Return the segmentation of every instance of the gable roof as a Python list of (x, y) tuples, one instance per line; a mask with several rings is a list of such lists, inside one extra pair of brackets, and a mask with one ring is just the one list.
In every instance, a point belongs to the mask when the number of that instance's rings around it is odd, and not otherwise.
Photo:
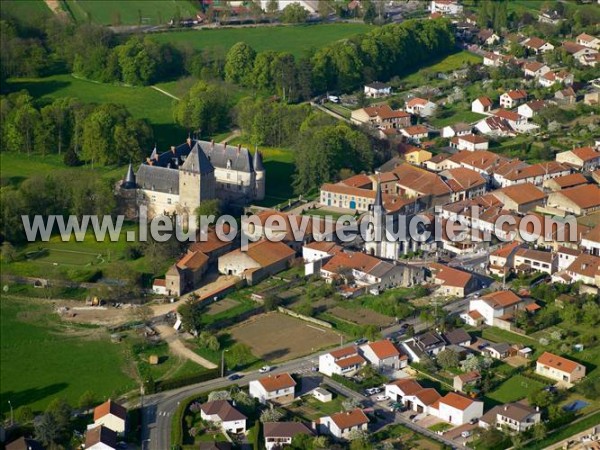
[(480, 372), (475, 370), (476, 371), (472, 371), (457, 375), (458, 378), (464, 383), (475, 381), (482, 378)]
[(452, 345), (457, 345), (463, 342), (471, 342), (471, 337), (468, 332), (467, 332), (462, 328), (458, 328), (442, 334), (442, 335), (447, 342)]
[(380, 360), (389, 358), (397, 356), (401, 356), (399, 351), (392, 342), (386, 339), (385, 339), (374, 342), (364, 345), (369, 347), (377, 357)]
[(96, 421), (101, 418), (109, 414), (111, 414), (123, 420), (126, 420), (127, 414), (127, 409), (119, 404), (114, 402), (110, 399), (95, 408), (94, 409), (93, 417), (94, 421)]
[(521, 248), (517, 250), (516, 256), (524, 257), (535, 261), (539, 261), (550, 264), (555, 259), (553, 253), (534, 249), (525, 248)]
[(299, 434), (313, 434), (311, 430), (307, 426), (300, 422), (265, 422), (263, 425), (263, 429), (265, 438), (292, 438)]
[(516, 242), (511, 242), (500, 247), (496, 250), (491, 253), (490, 252), (490, 256), (495, 256), (503, 258), (507, 258), (516, 248), (520, 247), (521, 243), (514, 241)]
[(475, 100), (480, 102), (482, 106), (487, 107), (489, 107), (493, 105), (493, 103), (491, 99), (489, 97), (485, 96), (480, 96)]
[(428, 100), (417, 97), (415, 97), (406, 102), (406, 106), (411, 107), (418, 106), (416, 105), (424, 106), (430, 102)]
[(545, 352), (538, 358), (537, 363), (568, 373), (574, 372), (580, 365), (573, 361), (563, 357), (558, 356), (548, 352)]
[(352, 355), (356, 355), (358, 352), (356, 347), (354, 346), (349, 346), (340, 349), (334, 350), (329, 353), (332, 357), (337, 359), (347, 357)]
[(471, 274), (454, 268), (449, 267), (439, 263), (434, 263), (429, 265), (434, 273), (435, 278), (442, 281), (442, 285), (454, 287), (458, 287), (462, 288), (466, 287), (471, 280), (473, 278)]
[(340, 430), (346, 429), (365, 424), (369, 422), (369, 420), (362, 410), (357, 408), (351, 411), (337, 413), (330, 416), (332, 421), (337, 425)]
[(544, 192), (531, 183), (522, 183), (509, 186), (493, 192), (492, 194), (498, 197), (498, 194), (502, 194), (507, 197), (518, 205), (522, 205), (542, 200), (545, 198)]
[(590, 278), (594, 278), (595, 276), (600, 275), (600, 257), (592, 255), (586, 253), (582, 253), (571, 263), (567, 269), (567, 271), (576, 274)]
[(584, 184), (579, 186), (569, 188), (553, 193), (554, 196), (561, 196), (566, 198), (579, 207), (585, 209), (600, 206), (600, 186), (593, 184)]
[(547, 42), (540, 38), (533, 36), (535, 37), (531, 37), (525, 41), (523, 43), (524, 46), (536, 49), (539, 49), (544, 46)]
[(594, 160), (592, 159), (600, 158), (600, 152), (590, 146), (585, 147), (578, 147), (569, 151), (582, 160), (585, 161)]
[(102, 443), (110, 447), (115, 448), (117, 443), (117, 433), (110, 429), (105, 426), (99, 425), (99, 426), (86, 430), (85, 443), (85, 448), (90, 448), (90, 447), (99, 443)]
[(498, 291), (487, 294), (482, 297), (480, 297), (494, 308), (494, 309), (503, 308), (513, 305), (522, 301), (520, 297), (512, 291), (508, 290), (503, 291)]
[(225, 422), (230, 421), (245, 420), (246, 416), (233, 407), (228, 401), (224, 400), (218, 400), (214, 401), (207, 402), (201, 405), (201, 410), (207, 415), (216, 415), (221, 421)]
[(572, 187), (583, 184), (587, 184), (588, 180), (582, 174), (578, 172), (560, 177), (554, 178), (551, 181), (561, 188), (567, 188)]
[(188, 253), (181, 258), (176, 264), (179, 269), (185, 269), (196, 270), (204, 266), (208, 263), (209, 257), (200, 251), (188, 251)]
[(423, 389), (423, 388), (415, 379), (409, 378), (402, 379), (396, 380), (388, 384), (397, 386), (405, 395), (412, 395), (419, 391)]
[(474, 400), (471, 399), (453, 392), (450, 392), (443, 397), (439, 399), (439, 402), (447, 405), (453, 408), (463, 411), (467, 409), (470, 405), (474, 403)]
[(281, 373), (279, 374), (271, 375), (261, 378), (257, 380), (263, 387), (267, 392), (271, 392), (283, 389), (291, 388), (296, 386), (296, 382), (289, 373)]
[(262, 239), (261, 240), (251, 244), (248, 246), (247, 255), (255, 261), (261, 266), (266, 267), (291, 257), (295, 255), (295, 251), (282, 242), (274, 242)]
[(437, 401), (442, 397), (435, 389), (431, 388), (425, 388), (415, 393), (414, 396), (418, 398), (424, 405), (431, 405)]
[(528, 93), (524, 90), (519, 90), (521, 89), (517, 90), (512, 90), (508, 91), (504, 94), (502, 95), (506, 95), (509, 97), (513, 100), (527, 99), (526, 98)]

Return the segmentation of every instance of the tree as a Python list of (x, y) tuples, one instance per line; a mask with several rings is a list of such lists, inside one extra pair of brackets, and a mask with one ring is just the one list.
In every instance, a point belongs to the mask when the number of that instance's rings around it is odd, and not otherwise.
[(592, 301), (587, 301), (589, 302), (584, 303), (582, 307), (583, 317), (583, 321), (590, 326), (594, 326), (600, 324), (600, 306), (596, 302)]
[(460, 358), (457, 352), (451, 349), (445, 349), (439, 353), (436, 358), (437, 363), (444, 369), (453, 368), (457, 367), (459, 363)]
[(479, 435), (479, 441), (482, 445), (481, 449), (482, 448), (486, 449), (505, 448), (501, 446), (505, 443), (506, 437), (501, 431), (493, 427), (483, 430)]
[(20, 424), (26, 424), (32, 421), (35, 416), (33, 410), (28, 406), (19, 406), (15, 411), (14, 417), (16, 422)]
[(209, 135), (226, 128), (230, 124), (229, 109), (229, 98), (226, 91), (218, 85), (210, 84), (200, 80), (174, 107), (174, 117), (177, 123), (188, 130), (199, 131)]
[(217, 198), (212, 200), (206, 200), (202, 201), (200, 205), (196, 208), (195, 213), (197, 220), (197, 224), (199, 228), (200, 226), (202, 217), (214, 216), (215, 220), (220, 216), (221, 212), (221, 203)]
[(298, 3), (290, 3), (283, 9), (281, 17), (282, 22), (287, 23), (303, 23), (307, 21), (309, 14), (307, 10), (302, 6)]
[(363, 21), (368, 24), (372, 24), (375, 20), (377, 16), (377, 14), (374, 2), (371, 0), (367, 1), (369, 2), (364, 2), (363, 5), (364, 12), (363, 15)]
[(241, 343), (235, 343), (229, 350), (227, 354), (227, 359), (229, 364), (233, 366), (242, 366), (251, 362), (254, 358), (252, 354), (251, 350), (249, 346)]
[(96, 395), (93, 391), (89, 390), (87, 390), (80, 396), (78, 402), (77, 406), (81, 409), (83, 410), (87, 410), (91, 408), (96, 402)]
[(348, 398), (342, 402), (342, 407), (343, 407), (345, 411), (352, 411), (361, 406), (360, 402), (354, 398), (350, 397), (351, 398)]
[(17, 253), (14, 247), (10, 242), (6, 241), (2, 243), (1, 248), (1, 252), (3, 260), (9, 263), (16, 261), (17, 257)]
[(263, 302), (263, 306), (265, 311), (267, 312), (275, 310), (281, 302), (281, 299), (275, 294), (269, 294), (264, 298)]
[(554, 402), (553, 394), (545, 390), (539, 390), (537, 391), (533, 391), (528, 394), (528, 400), (530, 404), (538, 406), (541, 408), (546, 408)]
[(224, 390), (220, 390), (222, 391), (213, 391), (209, 393), (208, 397), (208, 401), (227, 400), (231, 400), (231, 396), (229, 392)]
[(56, 421), (58, 428), (61, 433), (67, 430), (69, 426), (71, 419), (72, 409), (68, 402), (63, 398), (57, 398), (51, 401), (44, 413), (53, 416)]
[(40, 441), (46, 447), (54, 448), (54, 446), (60, 438), (61, 434), (60, 427), (54, 415), (45, 413), (34, 423), (35, 435), (36, 439)]
[(202, 347), (208, 348), (210, 350), (214, 352), (218, 351), (220, 348), (220, 342), (216, 336), (207, 331), (202, 331), (198, 338), (198, 345)]
[(254, 62), (256, 57), (256, 53), (254, 49), (244, 42), (238, 42), (231, 47), (226, 56), (225, 69), (225, 79), (228, 81), (245, 86), (251, 85), (251, 75), (253, 71)]
[(284, 413), (283, 413), (278, 409), (274, 408), (270, 408), (261, 412), (260, 417), (260, 422), (264, 423), (269, 422), (278, 422), (284, 417)]
[(255, 402), (254, 398), (250, 396), (247, 392), (242, 390), (238, 390), (238, 391), (233, 394), (232, 393), (232, 398), (236, 403), (236, 404), (248, 407), (253, 406)]
[(547, 430), (546, 426), (543, 422), (539, 422), (534, 426), (533, 431), (533, 435), (536, 441), (542, 441), (547, 435)]

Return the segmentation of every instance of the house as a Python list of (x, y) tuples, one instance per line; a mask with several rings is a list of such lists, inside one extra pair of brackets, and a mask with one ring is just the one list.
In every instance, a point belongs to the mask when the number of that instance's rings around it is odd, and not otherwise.
[(500, 41), (500, 37), (494, 31), (490, 29), (482, 29), (477, 35), (478, 42), (484, 45), (492, 46)]
[(88, 450), (115, 450), (117, 447), (117, 433), (106, 426), (99, 425), (87, 430), (85, 434), (85, 448)]
[(329, 391), (321, 387), (317, 387), (312, 391), (312, 395), (318, 400), (321, 402), (325, 403), (329, 402), (333, 400), (333, 394)]
[(280, 373), (260, 378), (249, 382), (249, 395), (254, 398), (258, 399), (260, 403), (266, 404), (264, 403), (271, 402), (281, 404), (288, 403), (294, 400), (295, 396), (294, 392), (295, 392), (296, 381), (287, 373)]
[(547, 207), (556, 209), (566, 214), (573, 214), (577, 216), (589, 214), (600, 209), (600, 186), (593, 184), (585, 184), (554, 192), (549, 194), (547, 202)]
[(595, 106), (600, 104), (600, 90), (594, 90), (584, 93), (584, 97), (583, 101), (585, 105), (590, 106)]
[(304, 245), (302, 249), (302, 256), (305, 263), (310, 263), (316, 261), (322, 261), (329, 258), (335, 254), (343, 250), (343, 248), (334, 242), (322, 241), (316, 241)]
[(265, 446), (266, 450), (278, 450), (285, 446), (290, 445), (293, 439), (296, 435), (303, 434), (311, 435), (314, 433), (307, 426), (300, 422), (265, 422), (263, 425), (263, 431), (265, 442)]
[(434, 388), (425, 388), (405, 397), (405, 404), (407, 408), (421, 414), (421, 413), (430, 414), (432, 409), (436, 409), (436, 402), (442, 397)]
[(588, 184), (587, 178), (580, 173), (575, 173), (571, 174), (565, 175), (555, 178), (552, 178), (544, 181), (543, 187), (551, 191), (558, 191), (586, 184)]
[(506, 63), (508, 59), (507, 55), (503, 55), (496, 53), (488, 52), (484, 54), (483, 65), (490, 67), (500, 67)]
[(527, 123), (526, 119), (518, 113), (514, 111), (510, 111), (500, 108), (494, 114), (495, 117), (500, 118), (506, 120), (511, 128), (518, 131), (518, 128)]
[(463, 346), (469, 346), (471, 343), (471, 337), (468, 332), (467, 332), (462, 328), (457, 328), (447, 332), (442, 333), (442, 336), (448, 345)]
[(483, 114), (488, 113), (492, 110), (493, 104), (492, 100), (489, 97), (483, 96), (474, 100), (471, 105), (471, 111), (477, 113)]
[(480, 428), (488, 429), (494, 427), (502, 430), (507, 429), (519, 433), (523, 432), (541, 422), (541, 413), (538, 408), (534, 408), (522, 403), (516, 402), (495, 406), (481, 417), (478, 424)]
[(558, 270), (561, 271), (567, 269), (572, 263), (576, 261), (577, 258), (582, 252), (579, 250), (574, 249), (562, 246), (556, 251), (558, 262)]
[(446, 345), (446, 341), (437, 332), (431, 331), (427, 331), (406, 340), (401, 344), (403, 348), (409, 356), (410, 360), (415, 362), (419, 362), (424, 356), (433, 357), (445, 349)]
[(537, 54), (543, 53), (554, 50), (554, 46), (548, 42), (541, 39), (537, 37), (531, 37), (522, 42), (522, 45), (534, 53)]
[[(524, 307), (524, 301), (516, 294), (508, 289), (504, 291), (498, 291), (487, 294), (481, 297), (470, 300), (469, 305), (469, 312), (460, 316), (468, 325), (477, 326), (483, 323), (490, 326), (495, 326), (495, 319), (514, 313), (515, 311)], [(470, 314), (472, 312), (477, 312), (478, 315)], [(477, 316), (477, 318), (472, 317)]]
[(235, 250), (218, 258), (218, 268), (220, 273), (228, 275), (235, 275), (247, 280), (248, 284), (252, 285), (269, 276), (289, 268), (295, 257), (295, 251), (285, 244), (281, 242), (273, 242), (262, 238), (260, 241), (249, 244), (247, 251)]
[(522, 68), (525, 76), (532, 78), (537, 78), (545, 74), (551, 70), (548, 66), (540, 62), (536, 61), (532, 61), (524, 64)]
[(427, 139), (428, 135), (428, 128), (423, 125), (415, 125), (404, 128), (400, 129), (400, 134), (407, 138), (409, 142), (419, 143), (423, 140)]
[(479, 172), (463, 167), (459, 167), (443, 171), (439, 174), (452, 190), (451, 201), (455, 202), (466, 199), (470, 199), (481, 196), (486, 192), (487, 181)]
[(521, 248), (517, 250), (514, 259), (514, 268), (516, 272), (542, 272), (551, 275), (557, 270), (558, 264), (556, 255), (550, 252), (525, 248)]
[(367, 98), (378, 98), (385, 97), (391, 95), (391, 86), (380, 82), (374, 82), (369, 84), (364, 85), (364, 93)]
[(481, 380), (481, 374), (477, 371), (471, 371), (458, 375), (454, 376), (453, 381), (453, 387), (456, 391), (465, 392), (465, 393), (476, 387)]
[(504, 137), (515, 136), (515, 131), (510, 125), (507, 120), (497, 116), (492, 116), (481, 120), (475, 125), (475, 129), (481, 133), (485, 135), (489, 135), (499, 137)]
[(318, 419), (319, 431), (322, 433), (328, 434), (338, 439), (347, 439), (350, 435), (351, 431), (358, 430), (367, 431), (368, 427), (369, 419), (362, 410), (357, 408), (351, 411), (342, 412), (338, 413)]
[(600, 287), (600, 257), (583, 253), (578, 256), (572, 264), (567, 269), (567, 273), (573, 282), (580, 281), (586, 285)]
[(487, 346), (484, 350), (484, 352), (488, 353), (492, 358), (500, 360), (504, 359), (509, 356), (509, 354), (511, 347), (508, 343), (494, 343)]
[(370, 125), (383, 130), (398, 129), (404, 127), (410, 126), (411, 122), (411, 115), (405, 111), (399, 110), (393, 110), (389, 105), (386, 104), (382, 105), (376, 105), (362, 108), (352, 111), (351, 116), (351, 122), (357, 125)]
[[(297, 3), (311, 14), (315, 14), (319, 12), (319, 0), (301, 0), (297, 1), (295, 0), (294, 3)], [(275, 0), (275, 4), (278, 10), (280, 11), (293, 2), (290, 0)], [(268, 11), (271, 1), (269, 0), (260, 0), (260, 6), (263, 11)]]
[(579, 44), (575, 42), (568, 41), (564, 41), (562, 45), (567, 52), (569, 54), (582, 65), (595, 65), (594, 62), (595, 58), (599, 51)]
[(450, 156), (450, 154), (442, 152), (434, 156), (429, 160), (424, 163), (425, 168), (433, 172), (438, 172), (446, 168), (447, 168), (447, 161)]
[(463, 136), (468, 135), (472, 133), (472, 126), (466, 123), (461, 122), (453, 125), (449, 125), (443, 128), (441, 134), (442, 138), (451, 138), (457, 136)]
[(152, 289), (153, 293), (157, 295), (167, 295), (166, 283), (166, 279), (164, 278), (155, 278), (153, 282)]
[(437, 107), (436, 104), (428, 100), (416, 97), (407, 101), (405, 105), (405, 111), (411, 114), (422, 117), (428, 117), (433, 115)]
[(600, 256), (600, 225), (596, 225), (596, 226), (587, 232), (582, 238), (579, 246), (590, 254), (594, 256)]
[(93, 417), (95, 427), (102, 425), (118, 433), (124, 433), (126, 428), (127, 411), (126, 408), (115, 402), (109, 399), (109, 400), (98, 406), (94, 410)]
[(500, 107), (507, 109), (511, 109), (516, 107), (521, 104), (526, 102), (527, 98), (527, 92), (523, 90), (512, 90), (504, 93), (500, 96)]
[(536, 363), (536, 373), (547, 378), (572, 384), (584, 378), (586, 373), (586, 367), (574, 361), (568, 359), (545, 351), (538, 359)]
[(458, 0), (431, 0), (429, 9), (432, 14), (439, 13), (443, 15), (455, 16), (463, 13), (463, 7)]
[(572, 87), (568, 87), (561, 90), (556, 91), (554, 94), (555, 101), (559, 104), (566, 105), (574, 105), (577, 101), (577, 97), (575, 92)]
[(600, 39), (598, 38), (585, 33), (582, 33), (576, 37), (576, 43), (583, 46), (597, 50), (600, 50)]
[(414, 379), (410, 378), (401, 378), (403, 379), (396, 380), (385, 385), (385, 395), (389, 397), (393, 401), (401, 403), (406, 405), (406, 397), (413, 395), (424, 388)]
[(557, 153), (556, 156), (556, 161), (563, 163), (584, 171), (593, 171), (600, 166), (600, 152), (598, 149), (591, 146), (581, 147), (566, 151)]
[(208, 268), (209, 257), (200, 251), (194, 251), (188, 249), (187, 253), (168, 269), (165, 275), (165, 288), (168, 295), (173, 295), (177, 296), (194, 289), (198, 286)]
[(554, 178), (563, 176), (571, 173), (571, 169), (564, 165), (555, 161), (551, 161), (529, 165), (517, 159), (498, 165), (494, 172), (493, 177), (495, 184), (504, 188), (510, 186), (517, 184), (529, 183), (535, 186), (539, 186), (543, 185), (544, 181)]
[(538, 21), (544, 23), (546, 23), (554, 25), (558, 25), (563, 19), (561, 15), (556, 11), (546, 10), (548, 11), (542, 11), (538, 16)]
[(450, 146), (459, 150), (467, 150), (473, 152), (477, 150), (488, 150), (489, 146), (489, 140), (483, 136), (471, 134), (467, 134), (469, 135), (465, 135), (453, 138), (450, 143)]
[(542, 110), (549, 105), (543, 100), (535, 100), (521, 105), (516, 109), (519, 115), (528, 119), (532, 119), (534, 117)]
[(407, 366), (408, 360), (408, 356), (405, 354), (400, 352), (392, 342), (386, 339), (374, 342), (365, 344), (360, 347), (361, 352), (363, 357), (371, 364), (377, 368), (384, 369), (384, 368), (396, 370)]
[(520, 183), (503, 188), (492, 192), (492, 193), (499, 201), (503, 203), (506, 210), (513, 211), (520, 213), (525, 213), (533, 209), (537, 206), (544, 204), (546, 198), (544, 192), (532, 184), (530, 183)]
[(573, 84), (574, 80), (574, 76), (570, 73), (565, 71), (560, 71), (558, 72), (548, 72), (539, 77), (538, 81), (540, 85), (547, 88), (552, 86), (557, 83), (565, 86), (569, 86)]
[(478, 288), (478, 284), (477, 279), (470, 274), (466, 272), (437, 263), (432, 263), (429, 267), (432, 273), (434, 283), (440, 286), (438, 292), (443, 295), (448, 296), (464, 297)]
[(346, 376), (352, 376), (364, 366), (368, 363), (359, 353), (357, 348), (353, 346), (350, 346), (335, 350), (319, 356), (319, 372), (331, 377), (334, 374)]
[(488, 271), (492, 274), (499, 276), (503, 276), (507, 274), (514, 265), (514, 255), (521, 246), (522, 244), (518, 242), (511, 242), (502, 246), (490, 253), (489, 260)]
[(450, 392), (438, 400), (437, 404), (433, 405), (433, 409), (437, 409), (437, 414), (433, 414), (439, 418), (454, 425), (463, 425), (481, 417), (483, 414), (483, 401), (474, 400), (453, 392)]
[(200, 442), (198, 445), (197, 449), (200, 450), (233, 450), (233, 447), (231, 443), (227, 442), (211, 441), (213, 442)]
[(227, 400), (217, 400), (208, 402), (201, 405), (201, 418), (206, 421), (220, 424), (224, 431), (237, 434), (246, 432), (246, 416), (233, 407)]
[(411, 150), (404, 155), (407, 162), (421, 167), (424, 163), (432, 158), (432, 153), (426, 150), (419, 148), (415, 148)]
[(7, 444), (6, 445), (5, 450), (44, 450), (44, 446), (36, 440), (29, 438), (22, 437), (19, 438)]

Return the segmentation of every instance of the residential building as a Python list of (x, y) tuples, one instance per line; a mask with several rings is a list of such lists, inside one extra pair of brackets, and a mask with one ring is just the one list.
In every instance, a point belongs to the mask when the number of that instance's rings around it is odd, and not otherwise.
[(544, 53), (550, 51), (554, 50), (554, 46), (548, 42), (541, 39), (537, 37), (531, 37), (522, 42), (522, 45), (528, 49), (536, 54)]
[(168, 269), (165, 275), (165, 289), (168, 295), (180, 296), (184, 293), (194, 289), (199, 285), (204, 275), (208, 268), (209, 261), (209, 257), (200, 251), (195, 251), (188, 249), (187, 253)]
[(558, 263), (555, 253), (544, 251), (525, 248), (519, 248), (516, 253), (514, 259), (514, 268), (516, 272), (542, 272), (551, 275), (558, 269)]
[(21, 437), (7, 444), (6, 445), (5, 450), (45, 450), (44, 446), (36, 440), (30, 438), (26, 438), (22, 436)]
[(549, 71), (539, 77), (538, 81), (540, 85), (547, 88), (552, 86), (555, 84), (561, 84), (565, 86), (569, 86), (573, 84), (574, 80), (574, 76), (571, 73), (564, 71), (553, 72)]
[(586, 373), (586, 367), (574, 361), (568, 359), (545, 351), (538, 359), (536, 363), (536, 373), (547, 378), (562, 382), (572, 384), (584, 378)]
[(516, 402), (514, 403), (507, 403), (503, 405), (498, 405), (494, 407), (482, 416), (479, 420), (479, 427), (486, 429), (493, 427), (503, 430), (508, 429), (514, 432), (521, 433), (541, 422), (541, 414), (538, 408), (534, 408), (523, 403)]
[(429, 9), (432, 14), (439, 13), (443, 15), (447, 15), (454, 16), (462, 14), (463, 10), (463, 6), (460, 4), (459, 0), (432, 0)]
[(582, 33), (576, 37), (576, 43), (583, 46), (597, 50), (600, 50), (600, 39), (594, 36), (584, 33)]
[(548, 11), (542, 11), (538, 16), (538, 21), (544, 23), (546, 23), (554, 25), (558, 25), (563, 19), (561, 15), (556, 11), (546, 10)]
[(166, 288), (166, 282), (165, 278), (157, 278), (153, 280), (152, 291), (154, 294), (159, 295), (168, 295), (168, 292)]
[(483, 96), (474, 100), (471, 105), (471, 111), (477, 113), (484, 114), (488, 113), (492, 110), (493, 104), (492, 100), (489, 97)]
[(423, 388), (415, 379), (409, 378), (402, 378), (389, 383), (385, 385), (385, 395), (389, 397), (393, 401), (401, 403), (406, 405), (406, 398), (410, 396), (423, 389)]
[(514, 111), (510, 111), (500, 108), (494, 114), (495, 117), (506, 120), (512, 129), (517, 130), (523, 125), (527, 123), (527, 119), (518, 113)]
[(563, 41), (563, 48), (576, 60), (583, 65), (588, 65), (595, 66), (597, 60), (598, 50), (587, 47), (579, 44), (575, 42), (567, 41)]
[(593, 91), (586, 92), (584, 95), (583, 103), (588, 106), (596, 106), (600, 104), (600, 90), (591, 90)]
[(468, 332), (461, 328), (457, 328), (443, 333), (442, 332), (442, 336), (448, 345), (459, 346), (463, 346), (465, 347), (470, 345), (472, 339)]
[(322, 241), (316, 241), (304, 245), (302, 249), (302, 255), (303, 259), (306, 263), (310, 263), (316, 261), (322, 261), (329, 258), (335, 254), (343, 250), (343, 248), (334, 242)]
[(106, 426), (100, 425), (87, 429), (85, 435), (85, 448), (88, 450), (116, 450), (117, 446), (117, 433)]
[(600, 256), (600, 225), (597, 225), (589, 231), (583, 236), (581, 240), (580, 247), (586, 251), (590, 254), (594, 256)]
[(453, 379), (453, 388), (457, 391), (466, 393), (473, 389), (478, 385), (481, 380), (481, 374), (477, 371), (471, 371), (462, 374), (456, 375)]
[(419, 148), (415, 148), (411, 150), (404, 155), (407, 162), (414, 165), (418, 166), (422, 166), (424, 163), (432, 158), (432, 153), (426, 150)]
[(600, 166), (600, 152), (598, 149), (591, 146), (581, 147), (562, 152), (556, 154), (556, 161), (566, 164), (578, 169), (586, 171), (593, 171)]
[(488, 52), (484, 54), (483, 65), (490, 67), (500, 67), (506, 63), (510, 58), (506, 55), (502, 55), (497, 53)]
[(442, 129), (441, 136), (444, 138), (451, 138), (455, 137), (468, 135), (472, 133), (472, 126), (466, 123), (461, 122), (455, 124), (446, 126)]
[(365, 344), (360, 347), (361, 352), (363, 357), (376, 368), (385, 369), (390, 369), (395, 370), (406, 367), (408, 362), (408, 356), (398, 350), (398, 348), (390, 341), (386, 339), (385, 339)]
[(260, 403), (266, 404), (264, 403), (271, 402), (281, 404), (288, 403), (294, 400), (295, 396), (295, 391), (296, 381), (287, 373), (282, 373), (278, 374), (270, 375), (249, 382), (249, 395), (254, 398), (258, 399)]
[[(496, 325), (495, 318), (505, 317), (515, 312), (519, 309), (524, 308), (525, 305), (521, 297), (509, 290), (498, 291), (487, 294), (481, 297), (470, 300), (469, 305), (469, 312), (460, 316), (468, 325), (477, 326), (483, 323), (490, 326)], [(478, 314), (469, 314), (474, 311)]]
[(428, 100), (416, 97), (407, 101), (405, 105), (405, 111), (411, 114), (422, 117), (428, 117), (433, 115), (437, 107), (436, 104)]
[(558, 263), (558, 267), (557, 267), (559, 271), (566, 270), (572, 263), (576, 261), (577, 257), (582, 254), (581, 250), (560, 246), (556, 252)]
[(295, 257), (295, 251), (285, 244), (281, 242), (274, 242), (264, 239), (250, 244), (245, 252), (239, 249), (222, 256), (218, 259), (218, 268), (220, 273), (228, 275), (235, 275), (247, 280), (248, 284), (252, 285), (269, 276), (289, 268)]
[(492, 358), (500, 360), (504, 359), (509, 356), (509, 354), (511, 347), (508, 343), (494, 343), (487, 346), (483, 351), (488, 354)]
[(434, 388), (424, 388), (411, 395), (405, 396), (405, 404), (408, 409), (415, 411), (418, 413), (431, 414), (433, 409), (437, 410), (436, 405), (441, 396)]
[(588, 184), (587, 178), (580, 173), (575, 173), (571, 174), (565, 175), (555, 178), (552, 178), (544, 181), (543, 187), (551, 191), (558, 191), (586, 184)]
[(600, 209), (600, 186), (593, 184), (585, 184), (554, 192), (549, 194), (547, 202), (547, 207), (560, 211), (564, 214), (573, 214), (577, 216), (589, 214)]
[[(297, 3), (311, 14), (319, 13), (319, 0), (302, 0), (298, 1), (294, 0), (275, 0), (278, 11), (282, 11), (287, 6), (293, 3)], [(260, 6), (263, 11), (268, 11), (270, 6), (271, 0), (260, 0)]]
[(440, 286), (438, 292), (443, 295), (448, 296), (464, 297), (478, 288), (478, 284), (477, 279), (470, 274), (466, 272), (437, 263), (432, 263), (429, 267), (432, 273), (434, 283)]
[(495, 184), (503, 188), (517, 184), (529, 183), (535, 186), (542, 186), (544, 181), (570, 174), (572, 170), (567, 166), (555, 161), (551, 161), (529, 165), (519, 160), (512, 160), (498, 166), (494, 172), (493, 176)]
[(450, 392), (438, 400), (437, 404), (433, 405), (433, 409), (437, 409), (437, 414), (433, 414), (439, 418), (454, 425), (463, 425), (481, 417), (483, 414), (483, 402), (481, 401), (471, 399), (453, 392)]
[(577, 95), (572, 87), (568, 87), (561, 90), (556, 91), (554, 95), (555, 100), (558, 104), (565, 105), (574, 105), (577, 101)]
[(423, 125), (414, 125), (400, 129), (400, 134), (404, 136), (409, 142), (415, 143), (419, 143), (423, 140), (427, 139), (429, 132), (428, 128)]
[(537, 78), (545, 74), (551, 70), (548, 66), (540, 62), (536, 61), (531, 61), (524, 64), (522, 68), (525, 76), (532, 78)]
[(488, 271), (492, 274), (499, 276), (503, 276), (507, 274), (514, 265), (514, 256), (515, 254), (522, 244), (518, 242), (511, 242), (502, 246), (490, 253)]
[(548, 106), (547, 102), (543, 100), (535, 100), (524, 104), (520, 105), (517, 110), (518, 114), (528, 119), (532, 119), (534, 117), (542, 110)]
[(489, 144), (489, 140), (483, 136), (471, 134), (466, 135), (452, 138), (450, 146), (458, 149), (459, 150), (467, 150), (472, 152), (478, 150), (488, 150)]
[(487, 135), (498, 137), (504, 137), (515, 136), (515, 130), (511, 126), (507, 120), (501, 117), (497, 116), (492, 116), (481, 120), (475, 125), (475, 129), (482, 134)]
[(483, 45), (491, 46), (499, 42), (501, 38), (491, 29), (482, 29), (477, 35), (477, 40)]
[(350, 346), (335, 350), (319, 356), (319, 372), (331, 377), (334, 374), (346, 376), (352, 376), (361, 368), (367, 364), (367, 362), (359, 353), (357, 348), (353, 346)]
[(453, 202), (478, 197), (486, 193), (487, 181), (479, 172), (463, 167), (458, 167), (440, 172), (440, 176), (452, 190), (451, 201)]
[(426, 331), (406, 340), (401, 345), (408, 355), (410, 360), (418, 363), (424, 356), (433, 357), (446, 348), (446, 342), (441, 335), (433, 331)]
[(364, 93), (367, 98), (377, 98), (386, 97), (391, 95), (391, 86), (380, 82), (373, 82), (368, 84), (364, 85)]
[(126, 428), (127, 412), (126, 408), (115, 402), (109, 399), (109, 400), (98, 406), (94, 410), (93, 416), (94, 422), (93, 426), (96, 427), (102, 425), (120, 434), (124, 433)]
[(278, 450), (285, 446), (290, 445), (293, 439), (296, 435), (303, 434), (312, 435), (314, 432), (301, 422), (265, 422), (263, 425), (263, 431), (265, 442), (265, 446), (266, 450)]
[(346, 439), (350, 436), (352, 431), (357, 430), (367, 431), (368, 427), (369, 419), (362, 410), (357, 408), (351, 411), (337, 413), (330, 416), (323, 417), (318, 420), (319, 430), (320, 432), (328, 434), (338, 439)]
[(503, 93), (500, 97), (500, 108), (510, 109), (514, 108), (523, 103), (527, 102), (527, 92), (523, 90), (513, 90)]
[(405, 111), (399, 110), (393, 110), (389, 105), (385, 104), (386, 105), (376, 105), (362, 108), (352, 111), (351, 116), (351, 122), (358, 125), (370, 125), (384, 130), (393, 129), (399, 129), (405, 127), (410, 126), (411, 122), (411, 115)]
[(600, 287), (600, 257), (584, 253), (578, 256), (575, 260), (566, 270), (572, 281), (576, 282), (580, 281), (585, 284), (591, 286)]
[(535, 208), (544, 204), (546, 198), (544, 192), (532, 184), (530, 183), (522, 183), (509, 186), (492, 192), (492, 193), (498, 200), (504, 204), (504, 208), (510, 211), (514, 211), (520, 213), (525, 213)]
[(233, 407), (227, 400), (217, 400), (208, 402), (201, 405), (201, 418), (206, 421), (218, 424), (222, 427), (224, 431), (236, 434), (245, 433), (246, 429), (246, 416)]

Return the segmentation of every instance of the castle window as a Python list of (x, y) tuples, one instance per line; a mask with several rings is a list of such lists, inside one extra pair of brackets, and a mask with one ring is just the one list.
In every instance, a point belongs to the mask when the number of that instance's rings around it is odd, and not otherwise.
[(172, 203), (171, 198), (167, 198), (167, 203), (170, 205)]
[[(227, 179), (229, 180), (231, 178), (231, 174), (229, 173), (227, 173)], [(229, 162), (228, 163), (229, 165)]]
[(231, 159), (228, 159), (227, 162), (227, 168), (228, 170), (231, 169), (232, 162)]

